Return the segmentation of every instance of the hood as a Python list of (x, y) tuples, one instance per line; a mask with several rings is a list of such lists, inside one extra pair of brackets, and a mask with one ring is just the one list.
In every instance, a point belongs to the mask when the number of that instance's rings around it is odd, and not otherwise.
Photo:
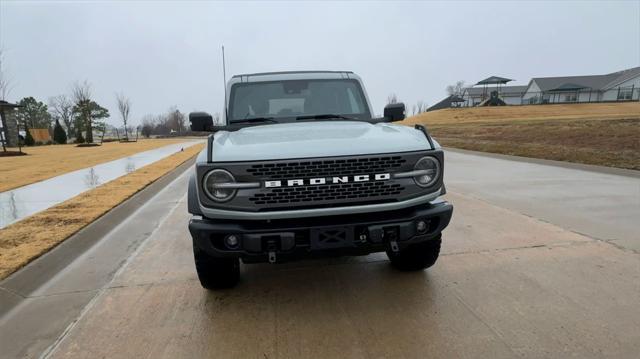
[(422, 132), (411, 127), (386, 123), (372, 124), (366, 122), (350, 121), (319, 121), (313, 122), (289, 123), (247, 127), (234, 132), (221, 131), (214, 135), (212, 161), (218, 162), (270, 160), (376, 154), (416, 151), (430, 149), (430, 145)]

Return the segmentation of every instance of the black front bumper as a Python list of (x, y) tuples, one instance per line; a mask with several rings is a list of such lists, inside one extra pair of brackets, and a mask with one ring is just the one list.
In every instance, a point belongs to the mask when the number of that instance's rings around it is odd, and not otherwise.
[[(266, 262), (277, 258), (277, 262), (311, 257), (341, 255), (360, 255), (384, 251), (390, 248), (392, 242), (401, 249), (412, 243), (427, 241), (439, 237), (442, 230), (448, 225), (452, 215), (453, 206), (447, 202), (440, 202), (395, 211), (326, 217), (253, 221), (235, 221), (192, 218), (189, 224), (189, 229), (193, 239), (193, 244), (214, 257), (230, 257), (241, 258), (245, 263)], [(230, 247), (225, 239), (230, 235), (235, 235), (239, 242), (236, 247)], [(423, 220), (427, 225), (423, 231), (419, 232), (416, 225)]]

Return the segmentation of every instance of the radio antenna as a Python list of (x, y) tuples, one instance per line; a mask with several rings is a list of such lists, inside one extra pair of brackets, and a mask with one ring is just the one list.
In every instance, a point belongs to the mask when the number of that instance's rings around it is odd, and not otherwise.
[(225, 59), (224, 46), (222, 46), (222, 59), (223, 67), (224, 95), (224, 101), (225, 119), (225, 123), (229, 122), (228, 121), (227, 102), (227, 97), (226, 76), (226, 68)]

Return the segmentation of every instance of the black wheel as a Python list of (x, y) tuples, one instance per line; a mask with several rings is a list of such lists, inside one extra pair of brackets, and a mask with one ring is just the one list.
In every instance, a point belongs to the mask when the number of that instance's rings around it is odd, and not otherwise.
[(397, 252), (387, 251), (387, 254), (392, 266), (402, 271), (416, 271), (428, 268), (435, 264), (439, 256), (441, 245), (441, 237), (440, 235), (435, 239), (429, 240), (424, 242), (413, 244)]
[(239, 282), (240, 272), (239, 260), (236, 258), (218, 258), (212, 257), (194, 245), (193, 248), (194, 253), (195, 265), (199, 280), (202, 286), (207, 289), (219, 289), (233, 287)]

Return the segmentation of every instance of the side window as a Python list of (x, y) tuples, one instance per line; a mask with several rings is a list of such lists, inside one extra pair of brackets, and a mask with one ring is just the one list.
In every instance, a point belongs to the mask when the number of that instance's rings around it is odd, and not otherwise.
[(354, 94), (352, 89), (351, 88), (347, 88), (347, 93), (349, 101), (350, 109), (351, 113), (362, 113), (363, 111), (362, 107), (359, 105)]
[(619, 91), (617, 99), (620, 100), (631, 100), (632, 98), (632, 89), (630, 88), (620, 88)]

